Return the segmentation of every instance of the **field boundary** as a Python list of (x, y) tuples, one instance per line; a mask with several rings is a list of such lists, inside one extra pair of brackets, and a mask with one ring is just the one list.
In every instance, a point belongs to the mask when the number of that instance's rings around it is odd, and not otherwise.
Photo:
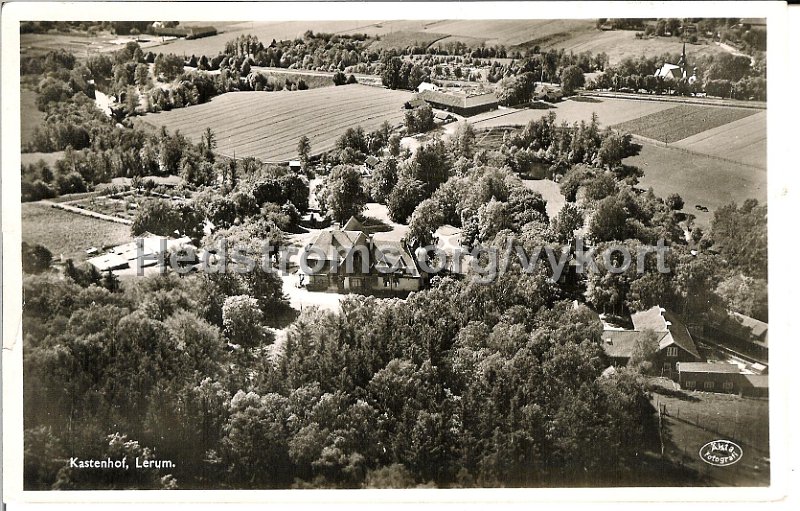
[(132, 225), (133, 221), (99, 213), (79, 208), (62, 203), (57, 203), (46, 200), (43, 200), (39, 203), (69, 212), (102, 220), (128, 225)]
[(599, 97), (626, 100), (632, 100), (675, 103), (681, 104), (715, 106), (720, 107), (745, 108), (760, 110), (767, 110), (766, 102), (730, 100), (726, 99), (687, 97), (674, 97), (658, 95), (654, 97), (651, 95), (624, 93), (585, 91), (581, 91), (578, 96)]
[[(674, 145), (674, 143), (668, 143), (634, 134), (631, 134), (632, 138), (635, 140), (655, 146), (680, 151), (686, 154), (694, 155), (706, 158), (713, 159), (729, 163), (764, 171), (768, 168), (736, 160), (691, 150), (678, 146)], [(617, 129), (618, 132), (623, 131)]]

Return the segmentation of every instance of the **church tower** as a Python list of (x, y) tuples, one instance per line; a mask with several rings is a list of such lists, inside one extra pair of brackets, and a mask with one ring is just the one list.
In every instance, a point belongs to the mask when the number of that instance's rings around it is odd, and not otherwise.
[(682, 53), (679, 61), (677, 65), (681, 68), (682, 77), (687, 79), (688, 73), (687, 74), (688, 65), (686, 57), (686, 47), (684, 41)]

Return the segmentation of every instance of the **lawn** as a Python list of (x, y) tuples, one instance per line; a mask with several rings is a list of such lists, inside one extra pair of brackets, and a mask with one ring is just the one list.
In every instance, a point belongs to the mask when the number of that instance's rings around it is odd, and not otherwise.
[[(645, 189), (652, 187), (657, 196), (665, 197), (672, 193), (679, 193), (685, 202), (684, 211), (696, 215), (696, 223), (704, 229), (709, 226), (714, 211), (720, 207), (733, 201), (740, 204), (746, 199), (754, 198), (764, 205), (767, 199), (767, 170), (758, 169), (713, 157), (687, 152), (681, 149), (644, 143), (639, 154), (625, 159), (624, 164), (637, 166), (643, 170), (644, 174), (638, 186)], [(708, 212), (698, 211), (694, 205), (700, 205), (709, 208)]]
[(302, 135), (309, 136), (313, 155), (333, 149), (337, 138), (348, 128), (360, 126), (366, 131), (375, 130), (386, 120), (393, 125), (401, 124), (404, 116), (403, 104), (413, 96), (410, 92), (391, 90), (357, 84), (300, 91), (260, 92), (234, 92), (215, 97), (209, 103), (141, 117), (137, 120), (157, 128), (163, 125), (170, 130), (178, 130), (190, 139), (196, 142), (207, 127), (213, 128), (217, 141), (217, 152), (227, 156), (252, 156), (268, 162), (284, 162), (296, 157), (297, 143)]
[(95, 246), (99, 248), (110, 245), (115, 245), (131, 241), (130, 226), (97, 219), (66, 211), (41, 203), (23, 203), (22, 208), (22, 240), (28, 243), (42, 244), (52, 252), (55, 259), (59, 259), (60, 255), (77, 260), (86, 260), (85, 250)]
[(614, 128), (630, 132), (636, 135), (667, 143), (672, 143), (689, 137), (736, 121), (757, 114), (760, 110), (752, 109), (681, 104), (668, 109), (616, 124)]
[(552, 219), (555, 218), (566, 203), (566, 199), (561, 193), (559, 184), (551, 180), (542, 179), (540, 180), (523, 180), (524, 185), (530, 189), (540, 193), (547, 203), (546, 207), (548, 216)]

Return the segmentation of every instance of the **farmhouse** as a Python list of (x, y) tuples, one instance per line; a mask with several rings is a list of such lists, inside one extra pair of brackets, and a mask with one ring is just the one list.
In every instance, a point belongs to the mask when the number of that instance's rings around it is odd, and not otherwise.
[(467, 117), (498, 108), (498, 100), (494, 92), (469, 93), (463, 92), (447, 92), (428, 90), (424, 90), (417, 96), (435, 108), (444, 110)]
[(563, 92), (560, 87), (556, 87), (550, 86), (543, 84), (536, 84), (534, 91), (534, 99), (542, 101), (556, 102), (563, 98)]
[(632, 314), (631, 319), (633, 326), (633, 330), (619, 329), (605, 327), (602, 336), (604, 350), (614, 365), (625, 365), (637, 349), (637, 345), (649, 335), (655, 334), (658, 345), (655, 366), (665, 376), (671, 377), (676, 374), (678, 362), (698, 362), (701, 357), (693, 340), (685, 325), (672, 313), (656, 306), (647, 310)]
[(304, 255), (309, 270), (307, 290), (315, 291), (353, 292), (367, 294), (396, 294), (420, 290), (422, 283), (422, 277), (413, 256), (407, 246), (401, 242), (375, 239), (372, 234), (366, 233), (362, 224), (352, 217), (342, 229), (335, 225), (331, 228), (320, 233), (313, 242), (306, 246)]
[(742, 373), (736, 364), (714, 362), (684, 362), (678, 364), (678, 382), (683, 389), (690, 390), (700, 390), (708, 392), (717, 392), (762, 397), (768, 395), (768, 377), (766, 376)]
[(427, 82), (421, 82), (417, 87), (417, 92), (430, 91), (438, 91), (439, 87), (431, 83)]

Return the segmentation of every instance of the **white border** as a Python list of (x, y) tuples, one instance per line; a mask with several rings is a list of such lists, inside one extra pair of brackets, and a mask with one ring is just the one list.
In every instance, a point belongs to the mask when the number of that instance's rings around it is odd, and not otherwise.
[[(789, 326), (797, 321), (787, 313), (792, 294), (791, 284), (782, 271), (797, 272), (796, 268), (779, 268), (776, 255), (790, 253), (786, 233), (794, 233), (792, 205), (796, 165), (784, 167), (791, 142), (786, 109), (781, 106), (789, 97), (786, 93), (790, 73), (786, 6), (775, 2), (567, 2), (551, 4), (526, 2), (412, 3), (271, 3), (258, 5), (239, 3), (125, 3), (114, 4), (28, 3), (4, 4), (2, 12), (2, 117), (3, 337), (3, 476), (4, 501), (21, 503), (56, 502), (254, 502), (349, 505), (379, 501), (401, 503), (518, 503), (535, 501), (548, 503), (627, 502), (674, 502), (678, 501), (723, 502), (776, 501), (787, 496), (789, 462), (797, 466), (788, 448), (788, 432), (790, 343), (798, 342)], [(768, 488), (493, 489), (447, 490), (391, 490), (151, 491), (22, 492), (22, 397), (21, 303), (20, 221), (19, 44), (19, 20), (151, 19), (210, 20), (327, 20), (436, 19), (559, 19), (607, 17), (768, 17), (768, 163), (768, 193), (770, 224), (770, 319), (772, 334), (770, 421), (772, 485)]]

